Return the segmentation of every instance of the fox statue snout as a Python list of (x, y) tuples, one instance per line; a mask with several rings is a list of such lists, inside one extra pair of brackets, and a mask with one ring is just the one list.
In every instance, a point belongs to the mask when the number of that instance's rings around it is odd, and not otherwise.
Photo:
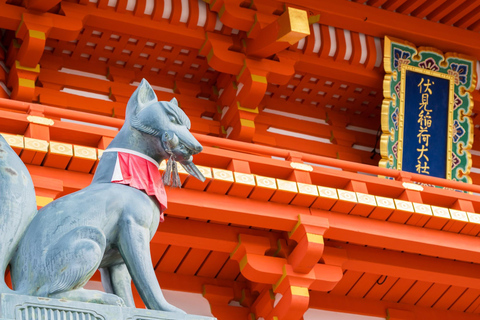
[(172, 154), (171, 159), (179, 162), (186, 171), (191, 175), (203, 182), (205, 178), (192, 161), (192, 156), (202, 151), (204, 149), (193, 136), (187, 141), (181, 141), (175, 133), (171, 133), (165, 132), (162, 138), (163, 145), (165, 150), (168, 150), (167, 153)]
[(162, 138), (162, 142), (176, 155), (177, 159), (190, 160), (192, 155), (199, 153), (204, 149), (193, 137), (186, 141), (180, 141), (178, 137), (175, 133), (170, 132), (165, 132)]

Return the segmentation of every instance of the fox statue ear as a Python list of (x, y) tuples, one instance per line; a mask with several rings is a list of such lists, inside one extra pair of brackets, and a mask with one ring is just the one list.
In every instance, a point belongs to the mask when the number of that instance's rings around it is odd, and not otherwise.
[(176, 98), (174, 97), (175, 98), (171, 99), (170, 103), (174, 104), (174, 105), (178, 106), (178, 102)]
[(152, 103), (158, 101), (158, 99), (153, 89), (147, 80), (143, 79), (142, 80), (139, 86), (137, 96), (137, 112), (141, 111), (143, 108)]

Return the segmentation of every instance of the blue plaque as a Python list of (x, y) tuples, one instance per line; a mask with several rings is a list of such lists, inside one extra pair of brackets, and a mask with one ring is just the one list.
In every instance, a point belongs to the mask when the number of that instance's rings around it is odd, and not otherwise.
[(402, 86), (400, 101), (399, 120), (399, 157), (397, 167), (401, 170), (449, 179), (451, 171), (453, 104), (453, 86), (454, 78), (450, 75), (408, 65), (404, 65), (401, 70)]
[(476, 86), (476, 59), (452, 52), (444, 53), (432, 47), (418, 47), (404, 40), (385, 37), (384, 65), (385, 71), (382, 111), (382, 135), (380, 143), (381, 159), (378, 166), (459, 181), (471, 183), (470, 172), (472, 166), (471, 149), (473, 145), (473, 124), (471, 116), (473, 112), (473, 101), (472, 94)]

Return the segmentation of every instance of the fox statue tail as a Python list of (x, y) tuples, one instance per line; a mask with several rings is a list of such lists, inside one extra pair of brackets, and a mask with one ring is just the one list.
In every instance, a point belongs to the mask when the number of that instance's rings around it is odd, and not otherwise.
[(7, 267), (26, 229), (35, 215), (37, 211), (35, 192), (31, 177), (25, 165), (12, 148), (8, 144), (6, 140), (0, 134), (0, 293), (12, 292), (5, 283), (4, 275)]

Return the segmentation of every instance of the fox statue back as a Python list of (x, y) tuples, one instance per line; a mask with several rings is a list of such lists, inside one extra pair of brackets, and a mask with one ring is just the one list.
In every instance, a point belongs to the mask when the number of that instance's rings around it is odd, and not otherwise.
[[(0, 243), (0, 266), (5, 269), (10, 260), (13, 288), (16, 293), (28, 295), (134, 307), (131, 285), (132, 278), (146, 306), (150, 309), (183, 313), (164, 299), (151, 261), (149, 243), (163, 217), (163, 211), (167, 208), (166, 195), (157, 164), (168, 158), (167, 183), (172, 172), (175, 180), (176, 162), (180, 163), (188, 173), (203, 181), (204, 177), (192, 162), (192, 155), (201, 151), (202, 147), (190, 132), (190, 121), (174, 99), (169, 102), (158, 102), (156, 95), (147, 81), (143, 80), (128, 102), (125, 123), (103, 154), (95, 173), (92, 183), (86, 188), (58, 199), (42, 208), (35, 214), (35, 197), (31, 180), (25, 167), (3, 140), (0, 140), (0, 227), (2, 237)], [(99, 267), (105, 292), (82, 289)], [(1, 281), (0, 293), (9, 289)]]
[[(0, 269), (1, 275), (5, 274), (6, 268), (13, 255), (15, 249), (24, 233), (37, 211), (35, 192), (31, 177), (27, 169), (22, 161), (17, 155), (4, 138), (0, 134)], [(3, 276), (0, 276), (0, 293), (4, 293), (12, 291), (6, 285)]]

